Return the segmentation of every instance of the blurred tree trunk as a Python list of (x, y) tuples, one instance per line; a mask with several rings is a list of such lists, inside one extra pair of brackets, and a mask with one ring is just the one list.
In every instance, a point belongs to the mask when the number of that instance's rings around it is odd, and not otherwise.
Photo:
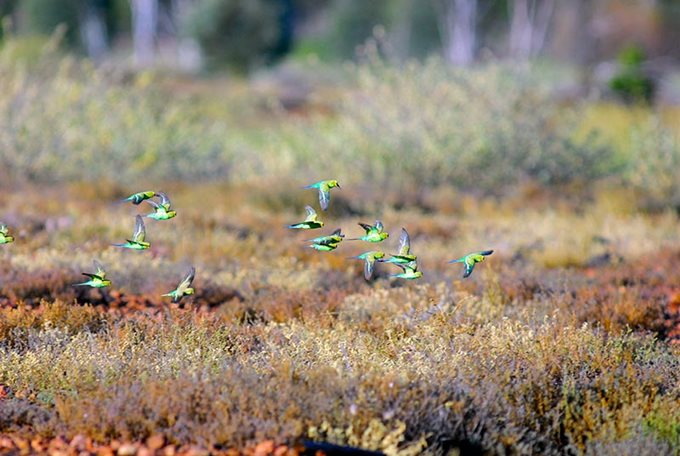
[(89, 57), (95, 60), (102, 58), (108, 49), (108, 38), (107, 29), (102, 9), (97, 6), (94, 2), (88, 2), (81, 13), (80, 30), (81, 40)]
[(509, 2), (510, 10), (510, 22), (509, 51), (511, 56), (518, 59), (523, 60), (537, 56), (542, 50), (546, 42), (547, 34), (551, 21), (555, 7), (555, 0), (512, 0)]
[(133, 42), (135, 62), (143, 67), (153, 63), (155, 51), (155, 41), (158, 19), (158, 0), (130, 0), (132, 16)]
[(471, 64), (474, 60), (477, 41), (476, 32), (477, 12), (478, 0), (435, 0), (435, 6), (439, 9), (438, 22), (445, 59), (452, 64), (465, 66)]

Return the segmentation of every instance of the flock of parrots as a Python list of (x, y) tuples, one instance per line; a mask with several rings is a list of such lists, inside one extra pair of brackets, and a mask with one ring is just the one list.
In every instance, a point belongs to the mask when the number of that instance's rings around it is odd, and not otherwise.
[[(393, 264), (403, 269), (401, 273), (392, 275), (392, 277), (407, 279), (417, 279), (423, 276), (423, 272), (418, 270), (417, 257), (410, 251), (410, 238), (406, 229), (402, 227), (398, 252), (385, 259), (385, 253), (378, 250), (372, 250), (350, 258), (364, 261), (364, 276), (368, 281), (372, 278), (376, 262)], [(152, 206), (154, 211), (144, 216), (159, 221), (173, 219), (178, 213), (172, 209), (170, 200), (164, 192), (145, 191), (132, 194), (123, 201), (138, 205), (145, 201)], [(138, 250), (147, 250), (151, 244), (145, 241), (146, 231), (142, 216), (136, 215), (133, 236), (124, 243), (112, 244), (117, 247)], [(345, 237), (340, 228), (328, 235), (308, 240), (310, 247), (320, 251), (334, 251)], [(375, 243), (384, 242), (389, 236), (381, 221), (377, 220), (374, 225), (358, 223), (366, 231), (364, 236), (347, 240)], [(106, 276), (106, 272), (102, 264), (94, 260), (94, 273), (83, 273), (89, 280), (73, 285), (97, 288), (109, 287), (112, 283)], [(341, 188), (337, 180), (323, 180), (303, 188), (318, 190), (320, 206), (323, 211), (327, 210), (330, 202), (330, 189)], [(185, 296), (194, 294), (194, 290), (191, 286), (195, 276), (195, 268), (191, 267), (188, 273), (175, 290), (161, 296), (172, 298), (174, 302), (178, 302)], [(493, 250), (471, 253), (448, 263), (463, 263), (465, 267), (463, 278), (469, 277), (473, 271), (475, 264), (484, 261), (485, 257), (492, 254)], [(310, 206), (306, 206), (306, 219), (299, 223), (288, 225), (290, 229), (317, 229), (324, 227), (324, 222), (318, 219), (318, 213)], [(14, 243), (14, 237), (10, 235), (8, 226), (0, 222), (0, 245)], [(158, 202), (153, 199), (158, 197)]]
[[(395, 264), (402, 269), (401, 273), (392, 275), (392, 277), (407, 279), (417, 279), (423, 276), (422, 271), (418, 271), (417, 256), (410, 252), (410, 238), (406, 229), (402, 227), (399, 243), (399, 248), (397, 254), (390, 254), (390, 259), (385, 259), (385, 253), (378, 250), (372, 250), (350, 258), (364, 261), (364, 275), (367, 281), (372, 278), (376, 262)], [(390, 236), (379, 219), (372, 225), (359, 222), (366, 234), (358, 238), (347, 239), (353, 241), (357, 240), (373, 243), (380, 243)], [(310, 247), (320, 251), (330, 251), (335, 250), (345, 237), (341, 229), (337, 229), (329, 235), (310, 239)], [(320, 208), (325, 211), (329, 205), (331, 188), (341, 188), (337, 180), (323, 180), (305, 187), (305, 189), (318, 189)], [(493, 249), (471, 253), (448, 263), (464, 263), (465, 267), (463, 278), (469, 277), (473, 270), (476, 263), (484, 261), (485, 257), (493, 254)], [(316, 211), (309, 204), (306, 208), (306, 219), (299, 223), (288, 225), (289, 229), (317, 229), (324, 226), (324, 222), (319, 219)]]

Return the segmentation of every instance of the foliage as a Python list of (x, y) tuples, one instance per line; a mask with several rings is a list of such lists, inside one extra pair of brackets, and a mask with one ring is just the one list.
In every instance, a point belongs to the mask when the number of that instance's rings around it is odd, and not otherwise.
[(239, 70), (249, 70), (270, 60), (281, 41), (285, 32), (281, 19), (286, 3), (276, 0), (205, 0), (194, 4), (183, 26), (187, 34), (198, 41), (211, 67), (229, 65)]
[(646, 75), (643, 69), (645, 58), (644, 52), (639, 47), (629, 47), (622, 50), (619, 55), (619, 69), (617, 74), (610, 80), (609, 85), (611, 89), (625, 100), (630, 101), (651, 101), (655, 89), (653, 81)]

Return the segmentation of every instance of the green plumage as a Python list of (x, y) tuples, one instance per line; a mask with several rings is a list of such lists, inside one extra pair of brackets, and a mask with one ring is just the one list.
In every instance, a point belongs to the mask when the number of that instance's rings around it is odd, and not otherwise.
[(124, 200), (123, 201), (127, 202), (131, 202), (136, 205), (139, 205), (142, 201), (147, 200), (155, 196), (157, 192), (151, 191), (144, 191), (142, 192), (134, 193)]
[(364, 260), (364, 276), (366, 280), (371, 280), (374, 272), (374, 267), (376, 262), (381, 262), (385, 255), (382, 251), (368, 251), (354, 257), (350, 258), (355, 259)]
[(324, 225), (323, 221), (318, 220), (318, 216), (315, 210), (310, 206), (305, 206), (306, 214), (307, 214), (306, 219), (302, 222), (296, 224), (288, 225), (288, 228), (293, 229), (317, 229), (323, 227)]
[(0, 245), (14, 242), (14, 237), (9, 234), (9, 230), (6, 224), (0, 223)]
[(155, 195), (160, 198), (160, 203), (157, 203), (149, 199), (147, 202), (154, 208), (154, 212), (146, 215), (147, 218), (151, 218), (155, 220), (167, 220), (173, 218), (177, 215), (176, 211), (171, 209), (171, 203), (167, 195), (163, 192), (159, 192)]
[(389, 237), (389, 233), (384, 231), (384, 227), (381, 221), (377, 220), (374, 225), (371, 225), (363, 223), (358, 223), (365, 231), (365, 235), (359, 238), (348, 239), (350, 240), (360, 240), (374, 243), (381, 242)]
[(321, 209), (325, 211), (328, 207), (330, 200), (330, 189), (335, 188), (341, 188), (337, 180), (323, 180), (310, 185), (303, 187), (306, 189), (317, 189), (319, 193), (319, 200)]
[(120, 244), (114, 244), (114, 246), (136, 250), (144, 250), (150, 248), (150, 243), (146, 242), (145, 241), (146, 232), (142, 217), (138, 214), (135, 219), (135, 229), (133, 235), (131, 239), (126, 240), (126, 243)]
[(102, 288), (110, 286), (112, 282), (106, 278), (106, 273), (102, 264), (95, 260), (93, 261), (96, 273), (81, 273), (90, 279), (87, 281), (82, 283), (74, 284), (74, 286), (88, 286), (94, 288)]
[(412, 280), (420, 278), (424, 275), (421, 271), (418, 271), (418, 266), (416, 261), (411, 262), (406, 264), (396, 264), (401, 268), (403, 272), (398, 274), (394, 274), (392, 277), (405, 279)]
[(391, 254), (391, 258), (383, 262), (389, 263), (398, 264), (407, 264), (417, 260), (417, 256), (410, 253), (410, 238), (408, 233), (404, 227), (402, 230), (400, 237), (400, 246), (397, 254)]
[(449, 263), (463, 263), (465, 266), (463, 278), (469, 277), (472, 273), (474, 269), (475, 264), (479, 263), (484, 261), (485, 257), (490, 255), (495, 251), (491, 250), (484, 251), (471, 253), (460, 258), (455, 260), (450, 261)]
[(194, 279), (195, 275), (195, 269), (192, 265), (187, 275), (180, 283), (175, 290), (172, 291), (161, 296), (168, 297), (172, 297), (173, 302), (178, 302), (185, 296), (193, 295), (195, 292), (194, 288), (191, 288), (191, 285)]

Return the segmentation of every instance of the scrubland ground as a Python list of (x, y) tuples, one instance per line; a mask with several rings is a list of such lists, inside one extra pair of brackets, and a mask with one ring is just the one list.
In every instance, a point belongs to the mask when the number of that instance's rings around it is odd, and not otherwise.
[[(46, 57), (59, 71), (27, 70), (4, 51), (0, 76), (7, 93), (0, 97), (1, 219), (16, 231), (16, 243), (0, 248), (0, 451), (133, 452), (201, 450), (293, 453), (301, 438), (402, 454), (474, 452), (493, 454), (673, 454), (680, 450), (680, 312), (680, 191), (677, 111), (556, 103), (546, 82), (495, 65), (468, 71), (450, 70), (437, 61), (394, 69), (377, 62), (346, 69), (345, 79), (321, 82), (301, 108), (285, 110), (278, 92), (247, 87), (222, 93), (187, 82), (156, 80), (148, 73), (114, 79), (69, 58)], [(374, 246), (346, 241), (334, 252), (320, 254), (301, 242), (315, 234), (290, 232), (284, 225), (301, 220), (304, 205), (317, 201), (315, 193), (299, 187), (316, 179), (339, 178), (323, 232), (342, 226), (349, 238), (361, 233), (355, 222), (381, 219), (392, 236), (380, 248), (395, 251), (401, 226), (408, 227), (424, 278), (410, 283), (389, 278), (394, 268), (380, 264), (376, 281), (364, 282), (361, 262), (346, 259)], [(147, 221), (149, 252), (121, 251), (109, 245), (130, 236), (138, 207), (115, 203), (131, 192), (155, 188), (169, 192), (179, 215), (167, 222)], [(101, 292), (72, 287), (95, 258), (106, 265), (114, 286)], [(176, 286), (190, 265), (196, 266), (195, 294), (180, 307), (159, 296)], [(445, 263), (468, 252), (489, 248), (496, 251), (464, 281), (460, 266)]]

